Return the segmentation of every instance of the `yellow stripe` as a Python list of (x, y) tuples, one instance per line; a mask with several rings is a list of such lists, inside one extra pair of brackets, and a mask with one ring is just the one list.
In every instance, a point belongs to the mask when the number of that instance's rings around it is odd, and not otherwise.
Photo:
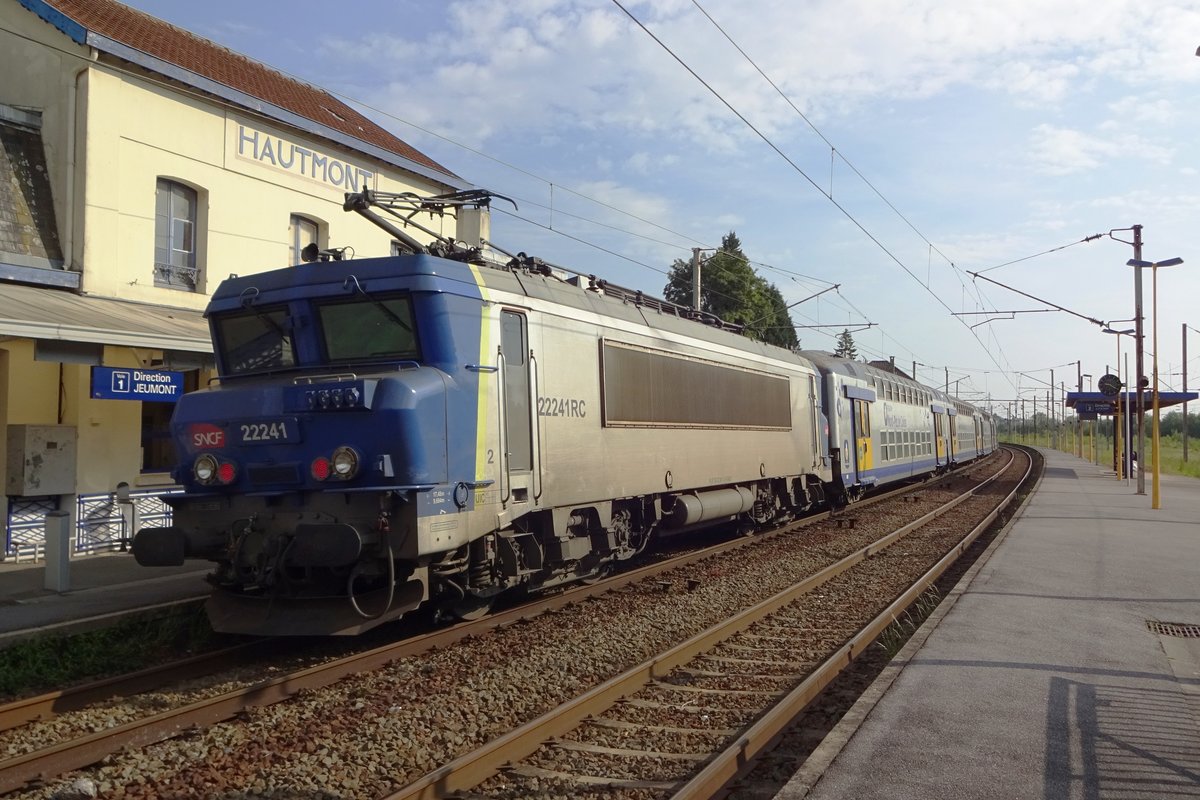
[[(478, 371), (477, 423), (476, 482), (487, 479), (487, 461), (486, 457), (488, 422), (490, 408), (488, 388), (495, 373)], [(481, 271), (477, 265), (471, 264), (470, 268), (478, 286), (483, 301), (481, 305), (481, 321), (479, 366), (486, 366), (492, 363), (492, 354), (490, 350), (490, 313), (491, 303)]]

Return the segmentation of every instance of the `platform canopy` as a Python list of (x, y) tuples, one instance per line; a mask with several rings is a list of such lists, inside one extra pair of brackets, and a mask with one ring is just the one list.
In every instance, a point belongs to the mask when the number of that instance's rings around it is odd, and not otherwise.
[[(1122, 411), (1135, 407), (1137, 400), (1137, 393), (1128, 390), (1112, 397), (1099, 392), (1067, 392), (1066, 407), (1073, 408), (1080, 414), (1114, 415), (1119, 398)], [(1167, 392), (1159, 391), (1158, 396), (1159, 409), (1162, 409), (1187, 402), (1196, 401), (1200, 394), (1194, 392)], [(1153, 405), (1153, 394), (1147, 390), (1144, 394), (1145, 409), (1150, 410)]]

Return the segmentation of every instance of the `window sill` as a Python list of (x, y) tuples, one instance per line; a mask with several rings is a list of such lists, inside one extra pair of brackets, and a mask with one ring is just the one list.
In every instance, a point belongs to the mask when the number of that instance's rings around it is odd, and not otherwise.
[(173, 486), (174, 482), (169, 472), (146, 472), (138, 475), (135, 480), (136, 486), (148, 486), (152, 487), (163, 486)]

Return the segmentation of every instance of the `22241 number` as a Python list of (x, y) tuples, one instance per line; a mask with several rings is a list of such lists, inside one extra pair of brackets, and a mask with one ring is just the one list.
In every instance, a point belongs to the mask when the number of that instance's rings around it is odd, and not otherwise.
[(290, 426), (286, 420), (266, 422), (243, 423), (239, 425), (240, 438), (243, 443), (290, 441), (295, 440), (297, 432), (294, 426)]

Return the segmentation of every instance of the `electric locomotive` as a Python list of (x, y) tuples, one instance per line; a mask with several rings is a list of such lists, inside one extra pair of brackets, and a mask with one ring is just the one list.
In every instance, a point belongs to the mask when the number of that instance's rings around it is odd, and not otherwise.
[[(821, 404), (822, 378), (815, 364), (803, 355), (750, 340), (715, 319), (517, 254), (504, 264), (489, 264), (477, 252), (443, 241), (422, 247), (393, 226), (389, 229), (411, 252), (389, 258), (318, 262), (226, 280), (215, 290), (207, 310), (220, 382), (180, 398), (170, 428), (182, 462), (173, 475), (185, 493), (164, 497), (174, 511), (170, 527), (140, 529), (133, 542), (134, 555), (144, 565), (172, 565), (191, 557), (215, 562), (208, 613), (215, 630), (272, 635), (355, 634), (424, 606), (466, 618), (484, 613), (503, 591), (542, 589), (598, 576), (642, 550), (653, 536), (680, 534), (732, 520), (747, 529), (792, 517), (840, 493)], [(364, 212), (388, 199), (367, 191), (347, 198), (347, 209)]]

